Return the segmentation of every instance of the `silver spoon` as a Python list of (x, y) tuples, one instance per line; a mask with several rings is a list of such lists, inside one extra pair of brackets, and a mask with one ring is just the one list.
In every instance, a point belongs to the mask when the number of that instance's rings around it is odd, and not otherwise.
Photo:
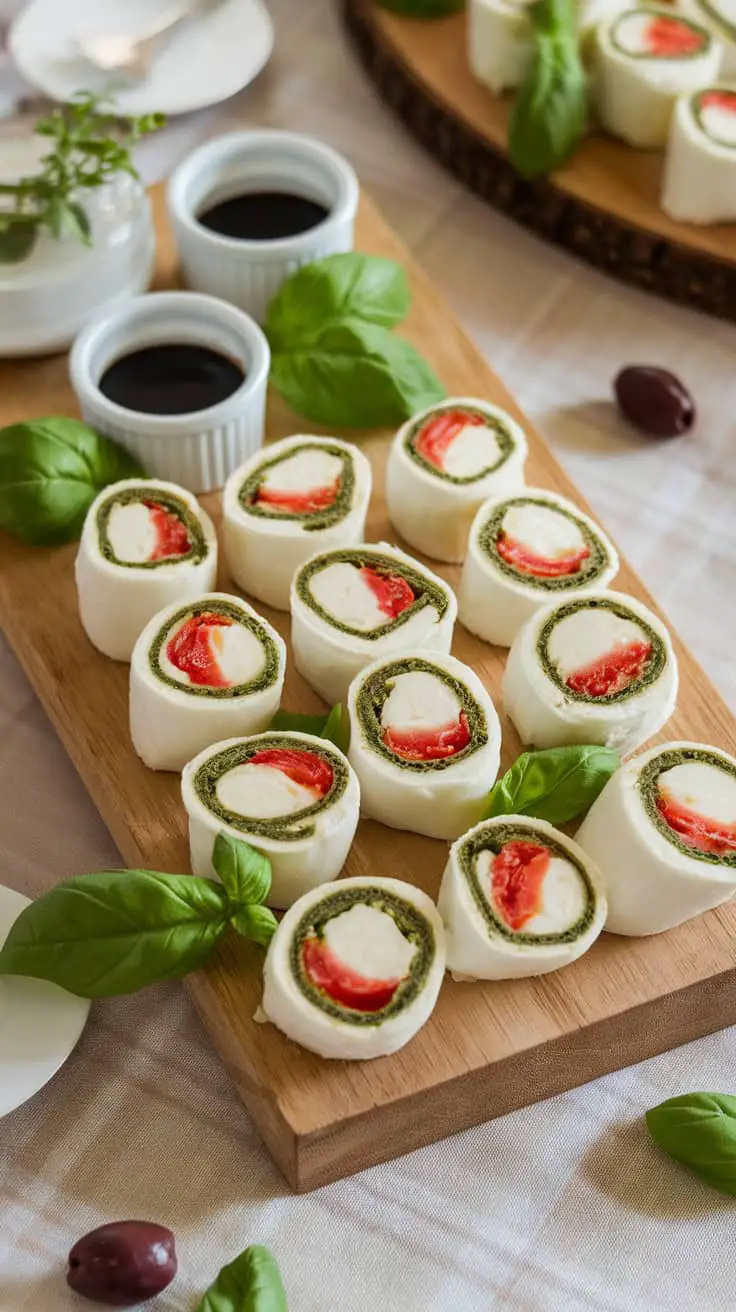
[(178, 0), (162, 12), (155, 21), (142, 30), (83, 36), (78, 37), (78, 44), (83, 54), (88, 61), (105, 72), (140, 78), (147, 76), (154, 58), (163, 44), (183, 22), (212, 7), (214, 0)]

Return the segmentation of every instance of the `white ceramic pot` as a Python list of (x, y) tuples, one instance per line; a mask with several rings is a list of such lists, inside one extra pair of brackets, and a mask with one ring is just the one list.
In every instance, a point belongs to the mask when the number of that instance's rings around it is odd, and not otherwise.
[[(353, 169), (337, 152), (308, 136), (277, 130), (235, 132), (210, 141), (193, 152), (175, 171), (168, 186), (168, 204), (186, 286), (227, 299), (263, 323), (269, 302), (285, 280), (302, 265), (335, 253), (352, 251), (354, 222), (360, 189)], [(197, 218), (205, 209), (245, 192), (283, 190), (322, 203), (330, 212), (322, 223), (296, 236), (266, 241), (245, 240), (221, 235), (203, 226)]]
[[(95, 317), (75, 340), (70, 357), (70, 376), (85, 420), (96, 430), (114, 439), (138, 458), (149, 475), (178, 484), (197, 494), (222, 486), (231, 472), (258, 450), (263, 443), (267, 384), (270, 366), (270, 351), (265, 337), (257, 325), (242, 311), (210, 296), (186, 292), (164, 292), (138, 297)], [(130, 410), (108, 399), (99, 388), (100, 379), (110, 364), (133, 351), (160, 344), (194, 344), (209, 347), (240, 363), (246, 378), (233, 394), (215, 405), (202, 410), (175, 415), (160, 415)]]

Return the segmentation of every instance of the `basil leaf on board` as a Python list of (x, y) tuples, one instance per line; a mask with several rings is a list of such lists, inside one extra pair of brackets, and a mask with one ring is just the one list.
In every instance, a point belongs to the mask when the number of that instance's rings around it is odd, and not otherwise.
[(195, 1312), (288, 1312), (286, 1296), (278, 1266), (272, 1254), (263, 1246), (253, 1244), (232, 1262), (223, 1268), (197, 1308)]
[(271, 722), (269, 729), (300, 732), (329, 740), (346, 754), (349, 744), (349, 721), (341, 703), (337, 703), (326, 716), (312, 716), (307, 714), (278, 711)]
[(15, 921), (0, 952), (0, 974), (29, 976), (48, 980), (79, 996), (94, 998), (124, 994), (163, 980), (180, 977), (203, 964), (228, 926), (227, 892), (216, 880), (139, 870), (121, 870), (79, 876), (63, 882), (33, 901)]
[(304, 266), (295, 272), (282, 286), (269, 304), (265, 330), (274, 353), (285, 350), (320, 332), (328, 324), (350, 318), (387, 327), (394, 326), (406, 317), (410, 304), (410, 292), (405, 272), (399, 264), (389, 259), (357, 253), (344, 253), (332, 255)]
[(508, 147), (511, 161), (518, 173), (528, 179), (547, 175), (566, 162), (581, 139), (588, 120), (588, 89), (579, 47), (579, 38), (574, 0), (538, 0), (528, 10), (535, 30), (536, 49), (533, 64), (516, 98), (509, 122)]
[(227, 893), (240, 909), (254, 903), (263, 903), (271, 888), (271, 864), (267, 857), (242, 840), (236, 839), (222, 831), (217, 836), (213, 851), (213, 865)]
[(272, 358), (271, 381), (276, 390), (296, 412), (315, 422), (337, 428), (366, 428), (390, 425), (409, 418), (418, 411), (443, 399), (445, 391), (430, 366), (409, 342), (393, 334), (384, 327), (355, 318), (327, 325), (307, 341), (284, 352), (277, 351)]
[(326, 719), (321, 736), (330, 741), (344, 753), (348, 751), (350, 736), (350, 729), (348, 716), (342, 703), (337, 703), (333, 707)]
[(0, 527), (32, 545), (49, 546), (73, 540), (79, 536), (87, 510), (98, 493), (107, 485), (124, 478), (144, 475), (137, 461), (126, 451), (77, 420), (65, 417), (50, 417), (13, 425), (0, 430)]
[(239, 934), (267, 948), (278, 926), (278, 920), (272, 911), (265, 906), (257, 904), (247, 905), (230, 916), (230, 923)]
[(600, 746), (569, 746), (523, 753), (490, 792), (484, 815), (485, 820), (506, 814), (525, 814), (558, 826), (589, 809), (610, 777), (620, 765), (620, 758), (613, 750)]
[(671, 1098), (646, 1112), (645, 1119), (650, 1135), (660, 1148), (685, 1166), (704, 1182), (724, 1194), (736, 1196), (736, 1097), (719, 1093), (695, 1092)]
[(379, 6), (403, 16), (422, 19), (443, 17), (460, 11), (465, 8), (465, 0), (376, 0)]

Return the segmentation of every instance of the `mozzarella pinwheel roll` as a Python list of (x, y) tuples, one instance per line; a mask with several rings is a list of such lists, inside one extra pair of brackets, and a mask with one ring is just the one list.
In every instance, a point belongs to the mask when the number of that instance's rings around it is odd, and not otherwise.
[(736, 892), (736, 759), (712, 747), (686, 742), (672, 742), (648, 751), (628, 761), (609, 780), (580, 827), (575, 839), (600, 867), (609, 903), (606, 931), (637, 937), (662, 932), (731, 898)]
[(136, 640), (147, 622), (163, 607), (192, 599), (215, 586), (217, 567), (217, 540), (212, 522), (192, 494), (177, 485), (157, 480), (127, 479), (109, 486), (98, 495), (87, 513), (76, 558), (75, 573), (81, 622), (89, 639), (106, 657), (129, 662)]
[(195, 875), (215, 877), (212, 855), (217, 835), (221, 830), (250, 844), (269, 857), (272, 868), (272, 884), (269, 905), (284, 908), (309, 891), (339, 875), (351, 845), (358, 822), (360, 798), (358, 781), (345, 756), (331, 743), (306, 733), (270, 733), (226, 740), (204, 750), (185, 766), (182, 777), (182, 796), (189, 818), (191, 869)]
[(273, 444), (239, 467), (229, 478), (223, 492), (223, 535), (225, 552), (232, 577), (243, 590), (272, 607), (288, 610), (290, 587), (295, 571), (316, 552), (357, 543), (363, 539), (372, 483), (371, 464), (356, 446), (338, 439), (295, 435)]
[(414, 886), (392, 878), (359, 877), (341, 880), (305, 894), (284, 916), (270, 944), (264, 966), (263, 1019), (270, 1021), (290, 1039), (325, 1058), (366, 1060), (393, 1053), (409, 1042), (429, 1019), (437, 999), (445, 968), (444, 926), (431, 899)]
[(499, 767), (500, 728), (493, 702), (478, 676), (468, 667), (451, 656), (401, 654), (374, 662), (353, 681), (347, 697), (351, 732), (349, 757), (361, 784), (362, 814), (386, 825), (441, 839), (453, 839), (479, 820)]
[(469, 528), (476, 509), (488, 497), (522, 487), (524, 480), (524, 468), (528, 447), (523, 430), (511, 416), (497, 407), (472, 398), (454, 398), (421, 412), (401, 427), (392, 444), (387, 467), (386, 497), (389, 517), (404, 539), (415, 549), (442, 561), (461, 561), (465, 555)]
[(618, 554), (610, 541), (588, 516), (563, 497), (542, 489), (528, 488), (517, 494), (487, 501), (479, 510), (472, 525), (458, 595), (459, 617), (464, 626), (488, 643), (509, 647), (523, 624), (543, 605), (553, 599), (559, 601), (594, 588), (607, 587), (619, 569)]
[(721, 72), (724, 78), (736, 79), (736, 11), (732, 0), (679, 0), (677, 8), (707, 28), (722, 47), (722, 61)]
[(351, 680), (372, 660), (398, 649), (411, 649), (417, 652), (449, 652), (457, 611), (456, 596), (444, 581), (407, 554), (381, 542), (323, 553), (312, 558), (294, 577), (291, 594), (291, 635), (295, 664), (310, 684), (330, 705), (344, 699)]
[(666, 157), (662, 194), (662, 208), (672, 218), (678, 221), (706, 224), (736, 221), (736, 84), (709, 87), (678, 99), (672, 119)]
[[(531, 0), (468, 0), (468, 50), (470, 66), (475, 77), (494, 93), (517, 89), (525, 79), (532, 66), (535, 50), (534, 29), (528, 14)], [(578, 0), (578, 21), (583, 51), (587, 50), (597, 26), (628, 6), (631, 0)]]
[(677, 97), (707, 85), (717, 77), (721, 60), (721, 48), (705, 27), (685, 17), (670, 7), (648, 5), (629, 9), (598, 29), (593, 72), (593, 96), (602, 125), (612, 134), (641, 149), (663, 149), (666, 144), (671, 117)]
[(437, 907), (445, 923), (448, 967), (456, 978), (499, 980), (544, 974), (572, 963), (591, 947), (603, 929), (607, 909), (602, 883), (594, 862), (572, 841), (547, 822), (511, 814), (480, 823), (452, 845), (442, 881)]
[(286, 664), (286, 646), (281, 636), (244, 601), (228, 594), (210, 593), (182, 606), (176, 604), (157, 614), (143, 630), (133, 650), (130, 679), (130, 727), (134, 748), (145, 764), (154, 769), (179, 771), (199, 751), (231, 734), (258, 734), (269, 725), (280, 704)]
[(603, 744), (625, 755), (663, 727), (675, 708), (678, 684), (677, 664), (667, 629), (647, 607), (622, 593), (600, 591), (560, 603), (552, 603), (538, 610), (519, 632), (511, 647), (503, 679), (503, 703), (524, 744), (541, 749), (579, 743)]

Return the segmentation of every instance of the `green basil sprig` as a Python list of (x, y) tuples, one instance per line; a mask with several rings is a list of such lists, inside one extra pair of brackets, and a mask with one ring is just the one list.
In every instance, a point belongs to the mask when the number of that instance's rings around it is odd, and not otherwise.
[(462, 10), (465, 6), (465, 0), (378, 0), (379, 6), (406, 17), (427, 19), (443, 17)]
[(346, 753), (349, 745), (349, 722), (342, 703), (337, 703), (326, 716), (315, 716), (278, 710), (269, 727), (271, 730), (292, 731), (308, 734), (331, 741), (340, 750)]
[(129, 453), (76, 419), (65, 417), (50, 417), (12, 425), (0, 430), (0, 527), (32, 545), (49, 547), (78, 538), (88, 507), (103, 488), (120, 479), (144, 475), (141, 466)]
[(213, 863), (222, 882), (198, 877), (139, 870), (108, 871), (67, 879), (31, 903), (15, 921), (0, 952), (0, 975), (18, 975), (48, 980), (81, 997), (95, 998), (128, 993), (157, 982), (180, 977), (204, 965), (228, 927), (266, 947), (277, 927), (276, 917), (262, 904), (271, 886), (270, 861), (247, 844), (221, 833), (214, 846)]
[(585, 130), (588, 117), (588, 93), (586, 77), (582, 62), (575, 0), (537, 0), (528, 10), (534, 28), (535, 50), (533, 63), (513, 106), (509, 124), (508, 147), (511, 160), (518, 173), (528, 179), (548, 174), (565, 163), (578, 144)]
[(620, 765), (620, 757), (613, 751), (603, 746), (570, 746), (523, 753), (490, 792), (484, 815), (485, 820), (505, 814), (525, 814), (559, 826), (589, 809), (610, 777)]
[(650, 1135), (660, 1148), (685, 1166), (704, 1182), (724, 1194), (736, 1196), (736, 1096), (718, 1093), (695, 1092), (670, 1098), (646, 1112), (645, 1119)]
[(265, 328), (272, 351), (271, 383), (293, 409), (316, 423), (339, 428), (363, 428), (393, 424), (444, 398), (445, 391), (428, 363), (410, 343), (390, 331), (409, 312), (410, 294), (404, 271), (393, 261), (356, 252), (332, 255), (303, 267), (288, 279), (269, 305)]
[(288, 1312), (286, 1295), (277, 1263), (268, 1249), (259, 1245), (251, 1245), (232, 1262), (223, 1268), (197, 1308), (195, 1312)]

